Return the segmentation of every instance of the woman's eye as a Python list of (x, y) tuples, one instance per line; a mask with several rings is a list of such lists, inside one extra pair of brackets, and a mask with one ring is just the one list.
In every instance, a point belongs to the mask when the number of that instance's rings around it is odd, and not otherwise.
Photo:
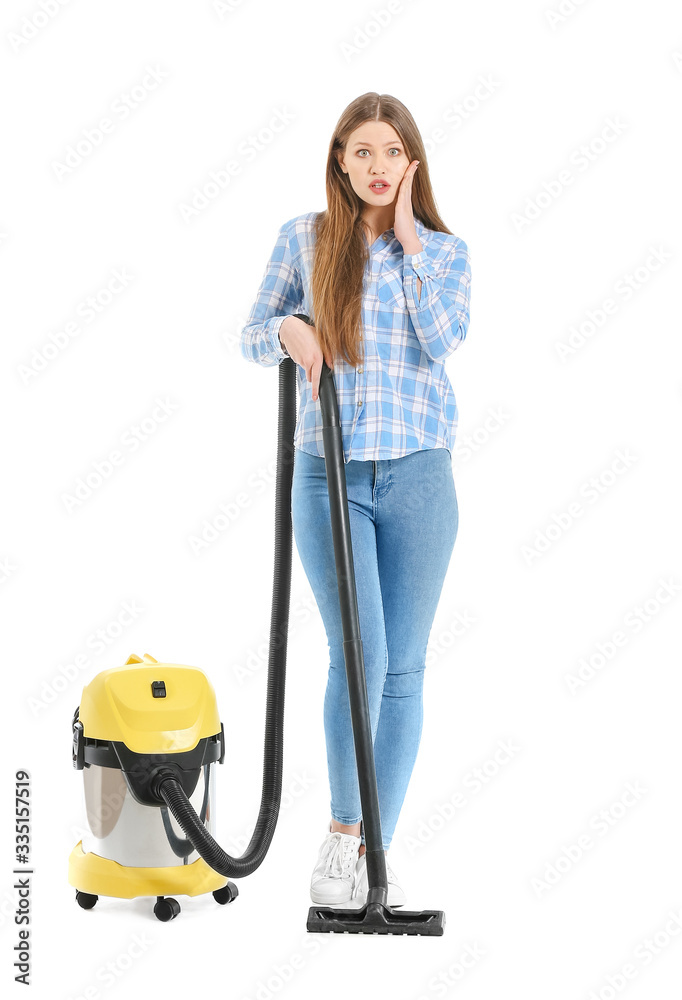
[[(395, 151), (399, 156), (401, 151), (401, 150), (396, 147), (392, 147), (389, 151), (390, 152)], [(358, 150), (358, 154), (366, 152), (370, 152), (366, 149), (360, 149), (362, 150)]]

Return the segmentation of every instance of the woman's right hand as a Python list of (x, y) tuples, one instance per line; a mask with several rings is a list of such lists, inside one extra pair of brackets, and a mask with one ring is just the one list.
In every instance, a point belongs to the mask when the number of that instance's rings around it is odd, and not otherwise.
[(319, 392), (319, 384), (322, 368), (323, 360), (327, 360), (328, 368), (333, 369), (333, 361), (328, 357), (324, 357), (316, 336), (315, 328), (304, 321), (294, 316), (287, 316), (280, 327), (279, 339), (293, 360), (305, 370), (307, 379), (312, 385), (312, 398), (317, 401)]

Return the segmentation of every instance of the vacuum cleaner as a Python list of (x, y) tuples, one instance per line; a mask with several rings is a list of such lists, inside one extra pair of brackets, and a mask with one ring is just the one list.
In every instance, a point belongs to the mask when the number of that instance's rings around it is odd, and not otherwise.
[[(236, 900), (239, 888), (229, 879), (245, 877), (257, 869), (267, 854), (278, 820), (282, 785), (284, 701), (292, 554), (291, 493), (295, 452), (297, 364), (288, 356), (280, 363), (275, 522), (275, 561), (270, 636), (262, 791), (259, 815), (249, 844), (240, 858), (228, 855), (215, 840), (215, 765), (225, 762), (226, 731), (218, 713), (214, 691), (206, 675), (197, 668), (131, 655), (125, 665), (100, 672), (85, 688), (72, 721), (72, 763), (83, 775), (88, 831), (69, 855), (68, 879), (83, 910), (93, 908), (100, 895), (119, 898), (156, 897), (154, 915), (164, 923), (181, 913), (175, 894), (194, 896), (211, 892), (220, 905)], [(323, 360), (319, 389), (327, 482), (343, 634), (343, 644), (365, 837), (368, 891), (364, 906), (355, 909), (316, 905), (309, 908), (307, 931), (442, 936), (446, 919), (442, 910), (404, 911), (387, 906), (388, 889), (354, 571), (340, 419), (333, 372)], [(312, 325), (306, 314), (296, 316)]]

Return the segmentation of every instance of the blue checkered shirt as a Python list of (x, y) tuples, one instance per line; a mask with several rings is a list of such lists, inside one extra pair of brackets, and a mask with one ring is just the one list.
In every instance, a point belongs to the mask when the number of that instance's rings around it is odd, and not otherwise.
[[(372, 245), (363, 280), (362, 327), (364, 358), (356, 369), (341, 356), (334, 357), (334, 374), (341, 424), (345, 461), (393, 459), (419, 450), (445, 447), (452, 455), (459, 412), (444, 363), (466, 337), (469, 321), (470, 285), (470, 258), (467, 245), (460, 237), (427, 229), (415, 216), (415, 229), (424, 249), (416, 254), (405, 254), (392, 229), (385, 231)], [(279, 340), (280, 325), (288, 315), (302, 313), (314, 320), (310, 290), (314, 251), (313, 223), (317, 213), (311, 212), (288, 220), (281, 228), (254, 303), (239, 341), (243, 358), (265, 366), (277, 365), (287, 356)], [(312, 399), (312, 383), (308, 382), (304, 368), (297, 364), (299, 407), (294, 440), (295, 448), (323, 458), (324, 454), (320, 401)], [(423, 281), (419, 298), (417, 276)]]

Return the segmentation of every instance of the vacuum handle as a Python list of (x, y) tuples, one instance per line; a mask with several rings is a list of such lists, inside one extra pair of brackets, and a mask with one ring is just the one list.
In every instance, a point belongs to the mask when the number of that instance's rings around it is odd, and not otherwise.
[[(338, 412), (338, 406), (336, 398), (335, 386), (332, 380), (331, 384), (334, 392), (330, 394), (328, 389), (326, 390), (327, 402), (326, 408), (322, 400), (322, 394), (323, 382), (328, 387), (330, 378), (334, 376), (323, 355), (322, 367), (320, 376), (319, 397), (322, 409), (323, 423), (323, 427), (326, 426), (325, 416), (329, 411), (333, 411), (332, 419), (336, 420), (339, 427), (341, 427)], [(298, 318), (311, 326), (315, 326), (307, 314), (293, 314), (294, 318)]]

